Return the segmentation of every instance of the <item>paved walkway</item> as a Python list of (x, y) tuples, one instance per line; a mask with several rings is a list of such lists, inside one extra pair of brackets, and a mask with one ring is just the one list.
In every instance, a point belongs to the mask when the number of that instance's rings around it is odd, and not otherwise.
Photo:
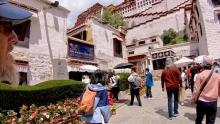
[[(152, 90), (153, 95), (153, 99), (148, 99), (144, 97), (141, 97), (143, 107), (139, 107), (137, 104), (136, 98), (133, 106), (128, 106), (130, 98), (129, 94), (125, 96), (126, 101), (123, 103), (117, 104), (118, 108), (117, 110), (117, 114), (112, 116), (110, 120), (109, 124), (194, 124), (196, 110), (195, 112), (195, 107), (189, 104), (189, 100), (191, 96), (191, 94), (190, 90), (186, 90), (185, 102), (184, 100), (185, 104), (183, 106), (179, 106), (179, 108), (180, 116), (172, 119), (174, 120), (170, 120), (168, 119), (167, 106), (167, 101), (166, 92), (161, 92), (160, 82), (155, 82), (155, 85)], [(218, 104), (218, 111), (216, 119), (216, 124), (220, 124), (220, 101)], [(204, 123), (205, 124), (205, 120)]]

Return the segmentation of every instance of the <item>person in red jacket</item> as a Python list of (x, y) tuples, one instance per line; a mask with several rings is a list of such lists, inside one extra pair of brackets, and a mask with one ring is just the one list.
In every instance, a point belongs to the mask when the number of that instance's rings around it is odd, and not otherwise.
[[(167, 58), (166, 61), (166, 68), (163, 70), (161, 78), (162, 91), (164, 91), (164, 85), (165, 83), (167, 93), (168, 103), (168, 109), (169, 119), (172, 120), (172, 117), (177, 117), (179, 114), (178, 107), (178, 103), (179, 87), (183, 87), (182, 86), (181, 74), (177, 67), (173, 64), (173, 60), (171, 58)], [(172, 100), (174, 95), (174, 107), (173, 109)]]

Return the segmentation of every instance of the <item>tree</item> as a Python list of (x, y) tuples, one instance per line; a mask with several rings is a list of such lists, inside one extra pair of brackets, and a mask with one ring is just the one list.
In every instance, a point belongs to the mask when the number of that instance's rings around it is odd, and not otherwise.
[(186, 34), (186, 29), (183, 30), (177, 33), (178, 32), (174, 31), (175, 30), (171, 28), (167, 30), (164, 30), (162, 35), (161, 36), (162, 42), (163, 40), (164, 45), (168, 45), (172, 44), (170, 45), (177, 44), (181, 43), (188, 40), (186, 39), (188, 38)]
[(100, 18), (100, 20), (104, 23), (110, 24), (112, 26), (116, 28), (122, 27), (123, 28), (127, 28), (127, 22), (125, 21), (124, 20), (122, 16), (118, 14), (114, 14), (110, 11), (112, 10), (106, 9), (103, 13)]
[(172, 40), (176, 38), (177, 34), (176, 30), (175, 32), (174, 29), (171, 28), (167, 30), (164, 30), (162, 36), (161, 34), (161, 38), (164, 44), (165, 45), (169, 44)]

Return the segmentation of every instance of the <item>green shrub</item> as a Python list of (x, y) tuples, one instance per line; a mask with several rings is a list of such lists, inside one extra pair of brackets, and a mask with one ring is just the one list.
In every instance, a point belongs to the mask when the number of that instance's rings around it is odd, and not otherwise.
[(0, 109), (5, 110), (13, 110), (18, 111), (20, 106), (24, 105), (29, 106), (32, 104), (34, 104), (37, 106), (43, 105), (47, 105), (51, 103), (56, 103), (57, 101), (61, 101), (67, 98), (75, 98), (81, 95), (85, 86), (86, 85), (78, 81), (70, 80), (52, 80), (50, 81), (42, 82), (42, 83), (32, 86), (22, 86), (14, 87), (6, 84), (0, 83)]
[(129, 87), (129, 85), (127, 79), (128, 78), (130, 74), (128, 73), (120, 73), (118, 74), (120, 77), (120, 91), (124, 91), (128, 89)]

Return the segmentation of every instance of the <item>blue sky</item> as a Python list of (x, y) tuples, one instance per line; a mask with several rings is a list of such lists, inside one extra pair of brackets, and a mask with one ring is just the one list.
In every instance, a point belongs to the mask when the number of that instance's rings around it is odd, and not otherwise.
[[(61, 3), (59, 4), (66, 8), (70, 10), (71, 12), (69, 13), (68, 20), (67, 25), (68, 23), (68, 28), (72, 27), (74, 25), (78, 15), (82, 12), (86, 10), (94, 4), (98, 2), (103, 5), (107, 5), (112, 4), (117, 5), (124, 1), (122, 0), (57, 0), (58, 1)], [(51, 0), (51, 1), (55, 1), (55, 0)]]

